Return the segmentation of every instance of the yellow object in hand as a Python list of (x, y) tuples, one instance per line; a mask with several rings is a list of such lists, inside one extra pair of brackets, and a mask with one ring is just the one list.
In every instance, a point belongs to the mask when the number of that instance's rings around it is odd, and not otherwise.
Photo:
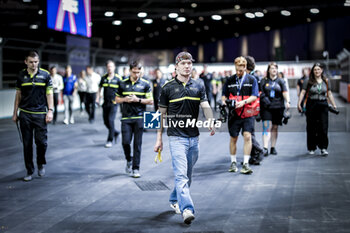
[(158, 153), (155, 158), (155, 162), (156, 164), (158, 159), (159, 162), (162, 162), (161, 151), (159, 148)]

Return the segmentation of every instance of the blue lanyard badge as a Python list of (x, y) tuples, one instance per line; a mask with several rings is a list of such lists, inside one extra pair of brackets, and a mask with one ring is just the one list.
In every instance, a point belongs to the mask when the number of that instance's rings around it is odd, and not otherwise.
[(275, 92), (274, 88), (276, 83), (273, 81), (272, 86), (271, 84), (270, 98), (275, 98)]
[(237, 96), (241, 95), (240, 94), (240, 90), (242, 89), (243, 84), (245, 80), (246, 75), (244, 75), (240, 83), (239, 78), (240, 77), (237, 77), (236, 82), (237, 86), (238, 84), (237, 91)]

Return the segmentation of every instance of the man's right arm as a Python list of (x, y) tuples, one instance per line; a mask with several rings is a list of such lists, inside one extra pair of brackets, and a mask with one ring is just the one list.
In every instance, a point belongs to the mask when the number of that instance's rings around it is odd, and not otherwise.
[(157, 130), (157, 138), (156, 143), (154, 147), (154, 151), (157, 152), (160, 150), (161, 152), (163, 149), (162, 135), (163, 131), (163, 125), (164, 115), (166, 114), (167, 110), (167, 108), (163, 107), (159, 107), (159, 110), (161, 114), (160, 119), (160, 125), (161, 123), (160, 129)]
[(21, 90), (16, 90), (16, 94), (14, 104), (14, 108), (12, 120), (15, 122), (17, 122), (18, 118), (18, 108), (21, 98)]

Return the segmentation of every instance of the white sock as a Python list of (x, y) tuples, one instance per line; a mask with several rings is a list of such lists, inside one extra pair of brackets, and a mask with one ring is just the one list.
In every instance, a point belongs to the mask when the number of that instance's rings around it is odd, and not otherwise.
[(244, 155), (244, 162), (242, 163), (247, 164), (249, 162), (250, 156), (251, 155)]
[(231, 164), (233, 162), (237, 162), (236, 155), (231, 155)]

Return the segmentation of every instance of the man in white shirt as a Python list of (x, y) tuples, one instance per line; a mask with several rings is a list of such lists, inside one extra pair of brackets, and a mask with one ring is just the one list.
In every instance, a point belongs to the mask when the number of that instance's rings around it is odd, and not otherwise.
[(89, 122), (92, 123), (94, 122), (95, 112), (95, 107), (96, 93), (97, 93), (99, 89), (99, 85), (101, 78), (101, 76), (95, 72), (94, 72), (92, 67), (91, 66), (87, 66), (86, 69), (87, 74), (86, 79), (87, 86), (86, 97), (86, 104), (85, 102), (86, 111), (88, 112), (89, 116)]

